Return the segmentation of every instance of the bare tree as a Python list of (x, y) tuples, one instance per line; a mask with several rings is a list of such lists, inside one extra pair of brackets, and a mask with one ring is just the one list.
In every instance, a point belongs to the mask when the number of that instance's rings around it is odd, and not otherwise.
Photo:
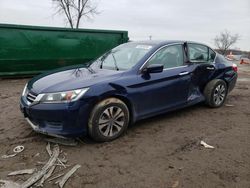
[(239, 40), (239, 34), (236, 34), (232, 35), (229, 31), (226, 30), (222, 32), (221, 31), (220, 35), (216, 36), (214, 39), (214, 43), (216, 47), (220, 50), (223, 55), (225, 55), (227, 50)]
[(99, 12), (97, 10), (97, 5), (93, 5), (91, 1), (92, 0), (52, 0), (55, 4), (57, 9), (56, 14), (64, 14), (66, 17), (67, 23), (69, 23), (70, 27), (73, 28), (79, 28), (80, 23), (82, 18), (85, 18), (83, 17), (90, 19), (97, 14), (99, 14)]

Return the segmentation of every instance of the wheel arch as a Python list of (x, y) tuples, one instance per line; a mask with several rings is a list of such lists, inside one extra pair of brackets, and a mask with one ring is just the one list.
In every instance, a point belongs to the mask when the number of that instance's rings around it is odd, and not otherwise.
[(105, 95), (101, 97), (100, 96), (97, 100), (96, 99), (92, 105), (91, 112), (95, 106), (96, 105), (100, 102), (106, 99), (111, 98), (116, 98), (120, 100), (125, 103), (125, 104), (127, 107), (129, 111), (129, 124), (134, 123), (135, 121), (135, 117), (134, 108), (132, 102), (125, 96), (118, 94), (112, 94), (108, 95)]
[(207, 85), (209, 83), (214, 80), (221, 80), (225, 82), (228, 90), (229, 84), (229, 80), (226, 79), (222, 77), (217, 77), (215, 78), (214, 78), (210, 80), (203, 86), (201, 91), (202, 91), (203, 94), (205, 89), (205, 88)]
[(126, 97), (122, 95), (114, 95), (110, 97), (114, 97), (119, 99), (125, 103), (128, 108), (130, 117), (129, 121), (129, 125), (130, 124), (134, 122), (134, 110), (132, 102)]

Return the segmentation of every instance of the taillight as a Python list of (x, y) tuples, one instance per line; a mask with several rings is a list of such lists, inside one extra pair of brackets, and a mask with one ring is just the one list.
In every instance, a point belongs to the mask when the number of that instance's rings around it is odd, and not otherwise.
[(233, 71), (237, 72), (238, 70), (238, 68), (236, 64), (233, 64), (232, 67)]

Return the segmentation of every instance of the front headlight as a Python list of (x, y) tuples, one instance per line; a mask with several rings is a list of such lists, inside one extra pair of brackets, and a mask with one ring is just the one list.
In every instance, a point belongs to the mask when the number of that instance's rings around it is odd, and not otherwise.
[(26, 96), (28, 91), (27, 89), (27, 85), (29, 84), (26, 84), (23, 90), (22, 95), (22, 96)]
[(39, 94), (37, 97), (38, 101), (42, 103), (57, 103), (68, 102), (72, 102), (77, 100), (87, 92), (89, 88), (83, 88), (85, 89), (80, 89), (69, 91), (62, 92), (52, 93)]

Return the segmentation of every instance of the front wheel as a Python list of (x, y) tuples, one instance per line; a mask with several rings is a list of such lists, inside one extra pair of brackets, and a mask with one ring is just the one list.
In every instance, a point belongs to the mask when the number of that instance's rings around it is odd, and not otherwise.
[(214, 108), (218, 108), (218, 107), (222, 106), (225, 101), (227, 94), (227, 85), (224, 80), (219, 79), (215, 79), (215, 80), (210, 81), (206, 86), (204, 90), (204, 94), (206, 103), (207, 105)]
[(88, 124), (88, 128), (89, 134), (94, 140), (102, 142), (114, 140), (115, 139), (125, 132), (128, 126), (129, 122), (129, 111), (125, 103), (122, 101), (116, 98), (108, 98), (98, 103), (94, 108), (91, 113)]

